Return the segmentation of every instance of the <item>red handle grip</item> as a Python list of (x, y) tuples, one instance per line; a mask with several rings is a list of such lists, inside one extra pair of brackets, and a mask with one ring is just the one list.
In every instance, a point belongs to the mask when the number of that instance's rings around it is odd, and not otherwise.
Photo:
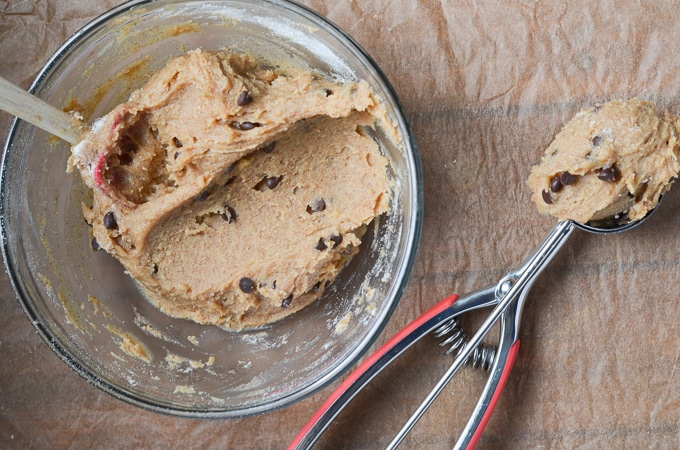
[[(435, 305), (422, 314), (406, 326), (391, 338), (352, 372), (326, 400), (307, 423), (296, 436), (288, 447), (288, 450), (292, 450), (300, 448), (307, 448), (301, 446), (305, 438), (313, 431), (314, 427), (322, 421), (331, 408), (353, 385), (359, 381), (362, 376), (400, 343), (420, 327), (449, 307), (458, 299), (458, 295), (452, 294)], [(359, 388), (368, 383), (370, 379), (363, 380), (363, 384)], [(332, 418), (326, 418), (329, 423)], [(317, 432), (320, 434), (323, 429)], [(334, 413), (338, 414), (340, 410)], [(384, 365), (386, 366), (391, 360)], [(350, 398), (345, 401), (349, 402)]]
[(501, 393), (506, 384), (518, 353), (520, 340), (518, 340), (509, 348), (507, 359), (499, 380), (498, 385), (489, 403), (489, 405), (471, 439), (467, 449), (471, 450), (475, 448), (487, 424), (498, 401)]

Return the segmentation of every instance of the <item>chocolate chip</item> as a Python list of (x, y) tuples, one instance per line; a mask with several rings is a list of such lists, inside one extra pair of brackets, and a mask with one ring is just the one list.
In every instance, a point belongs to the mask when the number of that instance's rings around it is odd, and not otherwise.
[(326, 207), (326, 202), (322, 199), (317, 199), (313, 204), (309, 205), (307, 205), (306, 211), (310, 214), (318, 212), (324, 211)]
[(292, 294), (286, 298), (282, 300), (281, 307), (284, 308), (288, 308), (290, 305), (293, 299), (293, 295)]
[(245, 106), (249, 104), (253, 101), (253, 99), (249, 92), (246, 89), (239, 94), (237, 101), (237, 105), (240, 106)]
[(333, 91), (329, 89), (325, 89), (326, 97), (328, 97), (332, 95), (333, 95)]
[(316, 293), (317, 293), (320, 287), (321, 283), (321, 281), (318, 281), (310, 290), (311, 292)]
[(320, 251), (327, 249), (327, 246), (324, 241), (323, 238), (320, 238), (315, 248)]
[(272, 153), (275, 147), (276, 141), (272, 141), (264, 146), (262, 149), (264, 153), (268, 154)]
[(177, 158), (178, 158), (180, 154), (179, 152), (175, 152), (174, 155), (174, 159), (177, 160)]
[(153, 274), (157, 274), (159, 269), (158, 264), (154, 263), (152, 267), (152, 272)]
[(563, 185), (563, 184), (560, 179), (560, 176), (556, 175), (551, 179), (550, 184), (550, 189), (551, 191), (556, 193), (560, 191), (562, 189)]
[(598, 174), (598, 179), (607, 182), (614, 182), (619, 179), (620, 175), (616, 167), (612, 166), (610, 167), (606, 167), (600, 170)]
[(231, 127), (238, 130), (245, 131), (251, 130), (257, 127), (261, 127), (261, 124), (257, 122), (244, 121), (244, 122), (233, 121), (230, 124)]
[(281, 181), (283, 177), (284, 176), (281, 176), (277, 177), (268, 177), (266, 180), (266, 184), (269, 189), (274, 189), (278, 186)]
[(177, 148), (182, 148), (183, 146), (182, 142), (176, 137), (173, 137), (172, 139), (173, 145)]
[(222, 219), (226, 221), (228, 223), (233, 223), (236, 218), (236, 213), (234, 209), (231, 206), (225, 205), (225, 211), (220, 215)]
[(247, 277), (244, 277), (240, 279), (239, 283), (239, 287), (241, 291), (247, 294), (251, 293), (254, 291), (255, 285), (252, 279), (251, 279)]
[(91, 244), (93, 249), (93, 250), (97, 251), (101, 249), (101, 247), (96, 239), (97, 238), (92, 238)]
[(548, 204), (552, 204), (553, 202), (552, 196), (551, 195), (549, 191), (545, 190), (543, 190), (542, 193), (542, 197), (545, 203)]
[(262, 126), (261, 125), (261, 124), (257, 122), (253, 122), (245, 121), (240, 124), (240, 129), (245, 131), (254, 129), (254, 128)]
[(574, 175), (567, 171), (560, 173), (560, 181), (562, 185), (566, 186), (570, 185), (574, 183), (576, 179), (575, 175)]
[(106, 229), (110, 230), (117, 229), (118, 227), (117, 221), (113, 212), (111, 211), (105, 214), (103, 218), (103, 223)]
[(592, 145), (595, 146), (599, 146), (601, 145), (602, 137), (598, 135), (592, 138)]
[(342, 241), (343, 239), (344, 238), (340, 235), (332, 235), (330, 238), (330, 240), (334, 243), (333, 248), (337, 247)]

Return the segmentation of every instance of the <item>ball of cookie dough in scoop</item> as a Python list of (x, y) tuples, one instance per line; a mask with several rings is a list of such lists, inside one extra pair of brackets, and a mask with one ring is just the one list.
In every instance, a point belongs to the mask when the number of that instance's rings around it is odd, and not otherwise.
[(637, 100), (616, 100), (588, 108), (577, 113), (556, 136), (545, 152), (539, 165), (533, 166), (528, 181), (532, 194), (532, 198), (541, 213), (554, 216), (561, 220), (572, 220), (582, 223), (602, 220), (615, 216), (625, 218), (628, 222), (640, 219), (656, 206), (662, 194), (667, 191), (680, 170), (677, 124), (678, 118), (667, 114), (663, 118), (658, 115), (652, 102)]

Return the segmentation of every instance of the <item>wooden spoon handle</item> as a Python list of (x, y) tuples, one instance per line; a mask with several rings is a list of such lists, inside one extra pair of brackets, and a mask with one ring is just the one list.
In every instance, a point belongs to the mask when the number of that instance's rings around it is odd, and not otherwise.
[(81, 139), (84, 129), (80, 121), (69, 114), (54, 107), (14, 85), (4, 78), (0, 76), (0, 109), (18, 117), (72, 144), (78, 143)]

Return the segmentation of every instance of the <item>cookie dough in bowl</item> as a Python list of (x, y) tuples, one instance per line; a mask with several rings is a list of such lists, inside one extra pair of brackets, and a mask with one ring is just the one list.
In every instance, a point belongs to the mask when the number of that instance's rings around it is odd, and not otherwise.
[[(373, 60), (341, 30), (309, 9), (291, 2), (262, 0), (170, 1), (133, 0), (111, 10), (82, 29), (46, 63), (30, 90), (59, 109), (78, 111), (93, 130), (75, 148), (19, 120), (13, 127), (2, 160), (0, 218), (5, 264), (18, 298), (33, 325), (59, 357), (86, 380), (119, 399), (156, 412), (192, 418), (233, 418), (259, 414), (289, 405), (326, 386), (358, 360), (377, 338), (402, 296), (413, 264), (422, 220), (422, 182), (415, 142), (395, 93)], [(73, 172), (65, 171), (70, 155)], [(183, 118), (171, 121), (181, 109)]]
[(387, 161), (374, 140), (364, 131), (387, 115), (365, 82), (335, 83), (311, 72), (294, 68), (286, 72), (263, 68), (253, 57), (223, 51), (215, 53), (194, 50), (169, 62), (127, 101), (96, 122), (81, 142), (73, 147), (69, 168), (76, 167), (94, 194), (93, 206), (85, 208), (85, 217), (92, 227), (96, 245), (117, 257), (155, 305), (172, 316), (235, 329), (262, 325), (289, 315), (319, 298), (349, 259), (358, 251), (361, 236), (368, 223), (388, 209)]
[(677, 118), (669, 115), (659, 116), (652, 102), (633, 99), (628, 101), (616, 100), (588, 108), (576, 114), (557, 135), (545, 152), (540, 164), (532, 167), (528, 182), (533, 194), (532, 199), (541, 213), (555, 216), (561, 220), (573, 220), (580, 223), (603, 220), (615, 216), (630, 222), (643, 217), (656, 206), (662, 194), (667, 191), (680, 170)]

